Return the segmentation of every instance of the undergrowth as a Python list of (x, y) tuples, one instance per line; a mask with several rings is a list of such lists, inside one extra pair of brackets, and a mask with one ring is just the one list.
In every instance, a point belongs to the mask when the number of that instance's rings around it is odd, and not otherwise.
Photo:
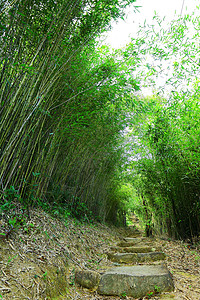
[(39, 208), (48, 213), (52, 216), (56, 218), (64, 219), (66, 222), (69, 217), (74, 218), (81, 222), (93, 223), (94, 220), (97, 221), (92, 215), (92, 213), (87, 207), (85, 203), (79, 202), (76, 203), (76, 207), (69, 206), (66, 202), (62, 201), (56, 201), (50, 202), (46, 200), (35, 197), (31, 203), (21, 197), (18, 190), (12, 185), (10, 188), (0, 192), (0, 218), (4, 220), (4, 232), (0, 232), (0, 236), (7, 239), (12, 231), (18, 228), (24, 228), (25, 231), (29, 231), (32, 226), (32, 224), (28, 222), (30, 218), (30, 210), (33, 208)]

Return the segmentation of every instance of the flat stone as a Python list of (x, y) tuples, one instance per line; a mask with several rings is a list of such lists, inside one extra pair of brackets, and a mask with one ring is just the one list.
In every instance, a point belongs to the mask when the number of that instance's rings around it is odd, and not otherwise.
[(114, 262), (121, 263), (133, 263), (148, 262), (152, 262), (160, 260), (164, 260), (166, 258), (165, 253), (161, 252), (151, 252), (147, 253), (108, 253), (108, 259), (109, 259)]
[(130, 247), (134, 246), (138, 245), (136, 246), (142, 246), (138, 244), (140, 244), (148, 246), (153, 247), (154, 243), (155, 245), (154, 241), (152, 241), (145, 239), (145, 238), (138, 241), (135, 241), (135, 240), (131, 238), (129, 241), (128, 238), (126, 242), (126, 240), (118, 242), (116, 245), (119, 247)]
[(142, 241), (143, 239), (144, 241), (144, 237), (139, 237), (141, 238), (137, 237), (139, 238), (132, 238), (126, 237), (122, 239), (124, 240), (122, 241), (128, 242), (132, 242), (137, 243)]
[(137, 246), (132, 246), (130, 247), (110, 247), (111, 251), (123, 253), (144, 253), (153, 252), (160, 250), (161, 250), (161, 248), (157, 249), (152, 247), (146, 246), (141, 246), (135, 247)]
[(177, 299), (178, 300), (177, 297), (176, 299), (174, 294), (162, 294), (164, 295), (160, 295), (160, 299), (169, 300), (173, 300), (171, 299), (176, 300)]
[(116, 246), (121, 247), (130, 247), (135, 246), (136, 242), (132, 241), (128, 242), (124, 241), (122, 241), (116, 244), (118, 245)]
[(99, 285), (98, 289), (98, 293), (104, 295), (116, 296), (120, 296), (124, 295), (131, 296), (136, 298), (143, 297), (148, 293), (155, 290), (155, 286), (159, 287), (159, 292), (169, 292), (174, 290), (174, 287), (171, 275), (165, 266), (158, 265), (142, 265), (138, 266), (130, 266), (118, 267), (110, 269), (102, 276)]
[(90, 289), (92, 289), (97, 288), (100, 280), (100, 274), (96, 272), (88, 270), (76, 270), (75, 273), (75, 282), (82, 286), (83, 287)]

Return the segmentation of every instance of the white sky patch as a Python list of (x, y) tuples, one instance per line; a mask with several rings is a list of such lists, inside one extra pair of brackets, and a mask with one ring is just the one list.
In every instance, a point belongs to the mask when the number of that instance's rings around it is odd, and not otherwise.
[[(124, 20), (118, 20), (118, 22), (113, 22), (112, 25), (112, 30), (111, 30), (104, 34), (105, 40), (102, 42), (109, 45), (113, 48), (120, 48), (124, 47), (131, 42), (131, 38), (135, 38), (140, 37), (139, 29), (146, 23), (146, 26), (150, 26), (153, 25), (155, 30), (159, 31), (159, 27), (157, 22), (155, 18), (155, 14), (161, 18), (166, 20), (162, 24), (162, 29), (167, 30), (170, 28), (169, 22), (173, 20), (177, 19), (181, 16), (188, 15), (191, 15), (194, 11), (198, 17), (199, 11), (196, 6), (200, 6), (200, 0), (169, 0), (165, 1), (157, 0), (136, 0), (130, 7), (126, 9)], [(179, 61), (179, 56), (178, 54), (172, 58), (170, 63), (170, 61), (162, 63), (162, 67), (163, 71), (158, 73), (159, 77), (151, 83), (146, 81), (147, 86), (141, 84), (141, 90), (137, 93), (145, 95), (143, 96), (151, 95), (157, 91), (161, 91), (165, 93), (165, 95), (170, 94), (171, 90), (176, 89), (173, 83), (172, 84), (167, 80), (172, 76), (173, 70), (173, 61)], [(156, 69), (158, 63), (152, 58), (150, 59), (146, 56), (147, 62), (150, 61), (150, 65)], [(185, 88), (188, 84), (183, 79), (179, 89)], [(188, 35), (193, 36), (194, 32), (194, 28), (192, 28)], [(169, 82), (168, 86), (165, 85), (166, 81)], [(167, 75), (163, 74), (167, 71)], [(136, 6), (138, 11), (136, 13)]]
[[(138, 30), (140, 25), (143, 26), (145, 19), (148, 25), (153, 24), (153, 16), (157, 13), (161, 18), (166, 17), (166, 21), (168, 22), (174, 19), (178, 15), (182, 14), (182, 15), (191, 13), (191, 12), (195, 11), (196, 6), (200, 4), (200, 0), (166, 0), (168, 1), (160, 0), (137, 0), (132, 6), (126, 9), (126, 15), (124, 19), (117, 22), (113, 22), (112, 26), (112, 30), (106, 33), (105, 36), (106, 38), (104, 42), (114, 48), (120, 48), (124, 46), (129, 43), (132, 37), (136, 36)], [(135, 12), (134, 6), (142, 6), (138, 8), (139, 12)]]

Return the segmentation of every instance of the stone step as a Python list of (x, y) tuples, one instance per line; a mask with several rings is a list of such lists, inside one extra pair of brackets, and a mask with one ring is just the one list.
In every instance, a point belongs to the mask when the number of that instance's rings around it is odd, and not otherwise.
[(141, 245), (152, 246), (152, 248), (155, 243), (152, 241), (145, 238), (140, 239), (136, 239), (136, 240), (131, 238), (129, 239), (124, 239), (116, 244), (119, 247), (129, 247)]
[(161, 247), (154, 248), (152, 247), (142, 245), (140, 246), (136, 246), (124, 247), (120, 247), (114, 246), (109, 249), (112, 249), (110, 250), (114, 252), (127, 253), (146, 253), (150, 252), (161, 251)]
[(137, 243), (133, 241), (127, 242), (125, 241), (121, 241), (117, 243), (117, 246), (120, 247), (131, 247), (136, 245)]
[(133, 242), (137, 243), (140, 242), (146, 238), (144, 237), (131, 238), (129, 237), (125, 237), (124, 236), (123, 241), (128, 242)]
[(103, 295), (118, 296), (131, 296), (137, 298), (146, 296), (149, 292), (154, 292), (156, 288), (160, 292), (168, 292), (173, 291), (174, 288), (172, 279), (170, 274), (166, 267), (159, 265), (141, 265), (137, 266), (129, 266), (117, 267), (110, 269), (103, 274), (100, 280), (98, 289), (98, 293)]
[(110, 252), (112, 253), (107, 253), (108, 259), (109, 259), (113, 262), (121, 263), (125, 263), (126, 264), (131, 263), (136, 264), (134, 263), (148, 262), (152, 262), (160, 260), (164, 260), (166, 257), (165, 253), (161, 252), (157, 252), (141, 253), (116, 253)]

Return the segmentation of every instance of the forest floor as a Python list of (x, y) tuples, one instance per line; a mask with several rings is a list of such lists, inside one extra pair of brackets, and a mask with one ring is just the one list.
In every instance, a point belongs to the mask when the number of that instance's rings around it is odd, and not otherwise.
[[(114, 264), (107, 259), (106, 254), (114, 244), (127, 234), (126, 230), (122, 228), (118, 228), (97, 223), (82, 223), (74, 219), (63, 220), (53, 217), (45, 212), (40, 210), (32, 210), (29, 221), (19, 220), (16, 222), (13, 230), (9, 231), (4, 217), (0, 222), (0, 266), (1, 270), (0, 285), (0, 299), (21, 299), (19, 300), (28, 299), (34, 300), (45, 299), (50, 299), (59, 300), (63, 299), (82, 300), (115, 300), (122, 299), (121, 297), (104, 296), (98, 295), (95, 291), (91, 291), (75, 285), (74, 277), (76, 268), (101, 272)], [(178, 299), (200, 300), (200, 246), (180, 241), (174, 241), (162, 239), (158, 237), (151, 237), (156, 246), (160, 246), (167, 256), (166, 264), (174, 279), (175, 289), (174, 293), (153, 296), (151, 299)], [(125, 297), (123, 299), (134, 299), (130, 297)]]

